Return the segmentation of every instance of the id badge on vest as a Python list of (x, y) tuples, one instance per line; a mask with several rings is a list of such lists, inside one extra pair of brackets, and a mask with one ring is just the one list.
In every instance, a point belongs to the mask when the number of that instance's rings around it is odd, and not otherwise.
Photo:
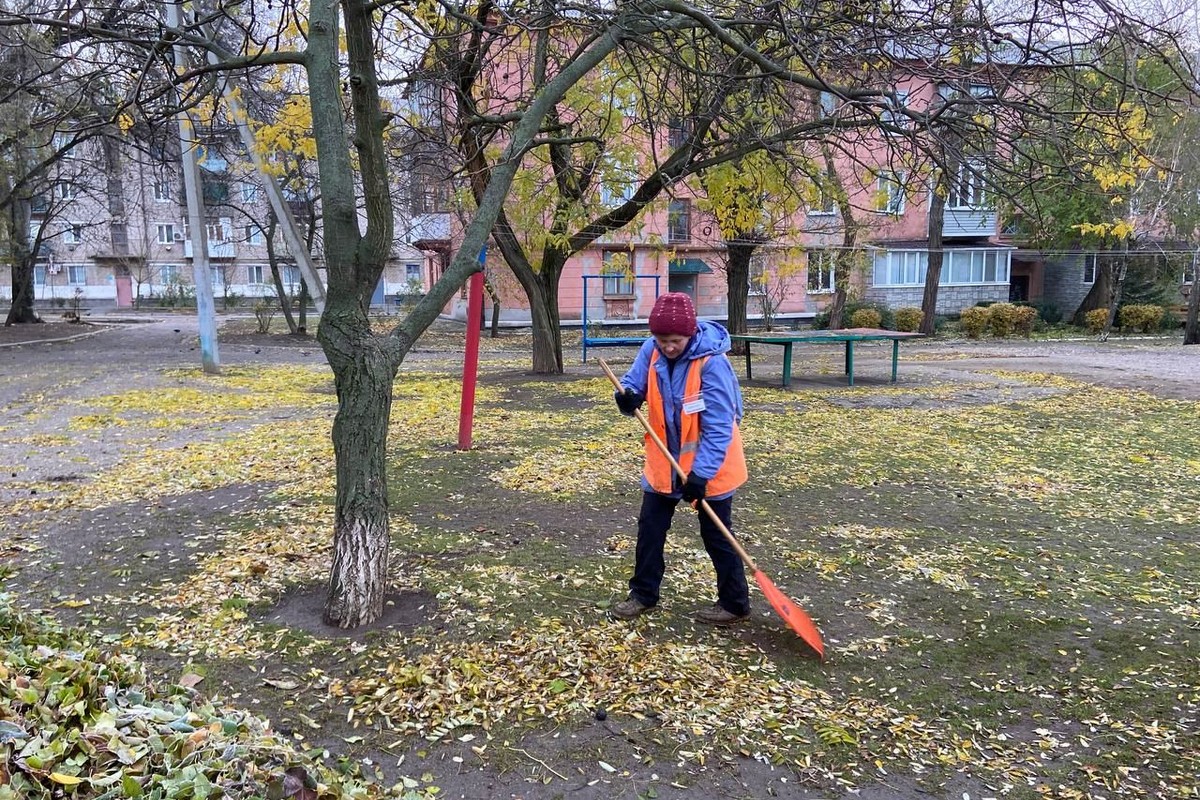
[(684, 413), (695, 414), (702, 412), (706, 409), (705, 402), (702, 393), (698, 393), (694, 395), (685, 395), (683, 399), (683, 404), (682, 409)]

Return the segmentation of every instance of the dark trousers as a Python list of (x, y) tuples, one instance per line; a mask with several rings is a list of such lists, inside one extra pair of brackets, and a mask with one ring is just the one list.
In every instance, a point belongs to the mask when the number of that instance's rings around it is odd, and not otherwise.
[[(656, 606), (660, 598), (660, 589), (665, 569), (664, 547), (678, 499), (651, 492), (644, 492), (639, 518), (634, 574), (630, 581), (630, 596), (647, 606)], [(706, 550), (712, 561), (717, 578), (718, 602), (726, 610), (739, 615), (749, 614), (750, 607), (747, 581), (742, 560), (709, 516), (701, 509), (699, 515), (701, 536)], [(720, 520), (731, 530), (732, 495), (723, 499), (707, 501)]]

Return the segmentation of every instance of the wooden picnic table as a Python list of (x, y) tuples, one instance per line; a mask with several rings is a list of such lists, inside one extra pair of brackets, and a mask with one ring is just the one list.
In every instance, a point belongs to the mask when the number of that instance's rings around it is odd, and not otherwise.
[(751, 344), (765, 344), (782, 346), (784, 350), (782, 385), (787, 388), (791, 385), (792, 349), (795, 344), (812, 344), (845, 343), (845, 370), (849, 386), (854, 386), (854, 342), (892, 340), (892, 360), (891, 383), (897, 382), (898, 351), (900, 340), (920, 337), (924, 334), (869, 328), (850, 328), (852, 329), (799, 331), (784, 333), (766, 333), (731, 335), (732, 340), (746, 342), (746, 377), (751, 380)]

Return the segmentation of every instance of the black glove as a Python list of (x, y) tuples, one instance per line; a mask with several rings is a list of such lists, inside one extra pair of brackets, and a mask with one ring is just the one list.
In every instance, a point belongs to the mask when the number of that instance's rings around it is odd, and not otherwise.
[(629, 388), (625, 388), (623, 392), (614, 392), (615, 401), (621, 413), (627, 416), (634, 416), (634, 412), (640, 408), (645, 401), (644, 395)]
[(693, 473), (689, 473), (686, 481), (681, 488), (682, 499), (689, 503), (698, 501), (705, 498), (708, 479), (697, 476)]

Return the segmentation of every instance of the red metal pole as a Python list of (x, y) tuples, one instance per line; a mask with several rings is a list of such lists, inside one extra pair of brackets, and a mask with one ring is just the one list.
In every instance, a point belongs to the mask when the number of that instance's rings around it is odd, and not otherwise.
[[(463, 372), (458, 443), (458, 450), (471, 450), (475, 391), (477, 382), (479, 346), (481, 333), (482, 301), (484, 286), (484, 273), (480, 271), (474, 273), (470, 279), (468, 293), (467, 326)], [(481, 265), (485, 258), (486, 249), (480, 255)]]

